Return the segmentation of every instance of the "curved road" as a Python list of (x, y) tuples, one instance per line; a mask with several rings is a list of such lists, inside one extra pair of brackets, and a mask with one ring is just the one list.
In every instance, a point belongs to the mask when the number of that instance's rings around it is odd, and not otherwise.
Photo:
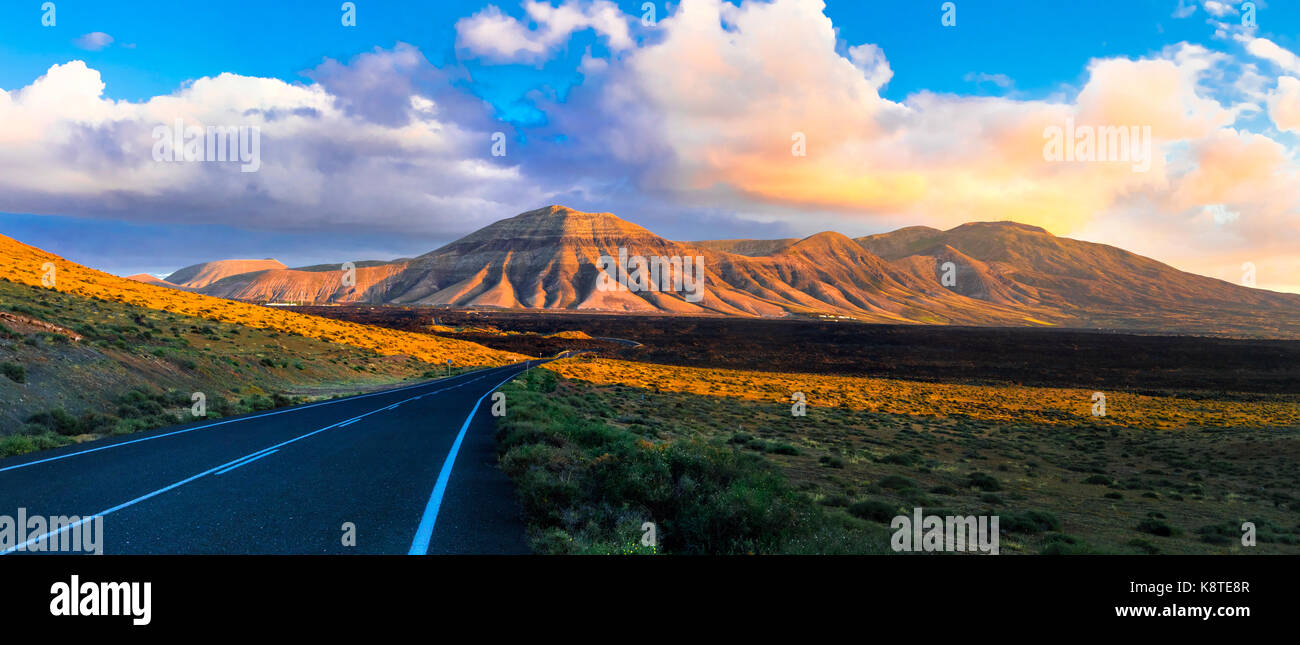
[[(379, 392), (133, 434), (0, 460), (0, 514), (15, 517), (21, 507), (28, 516), (103, 516), (105, 554), (178, 554), (526, 553), (528, 549), (512, 486), (496, 465), (490, 394), (513, 377), (546, 361), (532, 361)], [(344, 524), (355, 526), (355, 546), (344, 546)], [(62, 537), (48, 532), (29, 538), (28, 546)]]

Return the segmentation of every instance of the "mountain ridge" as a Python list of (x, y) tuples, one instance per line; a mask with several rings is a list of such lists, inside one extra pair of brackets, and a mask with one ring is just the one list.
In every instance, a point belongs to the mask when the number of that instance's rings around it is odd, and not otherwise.
[[(1179, 333), (1300, 329), (1300, 295), (1253, 289), (1185, 272), (1116, 247), (1059, 237), (1040, 227), (1008, 221), (967, 223), (945, 231), (919, 225), (855, 239), (829, 230), (800, 239), (672, 241), (610, 213), (586, 213), (555, 204), (500, 220), (415, 258), (368, 263), (355, 269), (353, 285), (343, 285), (343, 270), (271, 268), (225, 276), (196, 289), (201, 293), (239, 300), (314, 303), (360, 303), (770, 317), (811, 316), (848, 318), (868, 322), (1015, 326), (1042, 325), (1166, 329)], [(693, 302), (677, 291), (600, 289), (601, 257), (618, 257), (621, 248), (630, 256), (699, 257), (704, 259), (702, 298)]]

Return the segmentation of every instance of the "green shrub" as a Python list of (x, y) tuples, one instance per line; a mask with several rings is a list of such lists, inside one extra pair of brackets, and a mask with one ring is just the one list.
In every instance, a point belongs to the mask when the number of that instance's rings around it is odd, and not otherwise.
[(922, 458), (919, 454), (912, 452), (907, 453), (899, 453), (887, 455), (879, 460), (882, 463), (910, 466), (921, 462)]
[(826, 506), (844, 508), (851, 506), (851, 500), (846, 495), (840, 494), (828, 496), (821, 500), (821, 503)]
[(1055, 515), (1047, 511), (1033, 510), (1029, 510), (1021, 512), (1000, 513), (1000, 528), (1010, 532), (1033, 534), (1045, 531), (1055, 531), (1060, 529), (1061, 525)]
[(26, 370), (23, 365), (11, 362), (4, 362), (0, 364), (0, 373), (2, 373), (13, 382), (22, 384), (26, 382)]
[(6, 436), (0, 439), (0, 457), (13, 456), (66, 445), (72, 441), (61, 436), (45, 431), (38, 430), (36, 434), (19, 434)]
[(1162, 537), (1171, 537), (1178, 533), (1176, 529), (1164, 521), (1154, 518), (1149, 518), (1140, 522), (1136, 528), (1138, 531)]
[(11, 435), (0, 438), (0, 456), (13, 456), (35, 451), (36, 449), (35, 444), (31, 436), (25, 435)]
[(844, 460), (841, 457), (833, 455), (825, 455), (819, 458), (819, 463), (832, 468), (843, 468), (845, 464)]
[(999, 481), (991, 475), (980, 472), (973, 472), (968, 475), (967, 484), (969, 486), (986, 492), (997, 491), (1002, 489)]
[(849, 506), (849, 513), (854, 516), (866, 520), (887, 523), (899, 514), (897, 505), (878, 500), (863, 500)]

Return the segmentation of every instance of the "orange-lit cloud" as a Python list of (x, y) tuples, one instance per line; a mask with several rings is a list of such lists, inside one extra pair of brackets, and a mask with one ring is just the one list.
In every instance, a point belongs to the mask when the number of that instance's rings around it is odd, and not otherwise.
[[(1234, 250), (1261, 249), (1281, 238), (1300, 245), (1300, 234), (1257, 228), (1258, 222), (1294, 223), (1297, 204), (1295, 153), (1263, 133), (1238, 130), (1237, 120), (1261, 109), (1244, 93), (1227, 103), (1215, 91), (1225, 89), (1225, 70), (1235, 63), (1230, 55), (1183, 42), (1141, 59), (1104, 58), (1091, 61), (1083, 86), (1073, 99), (1052, 101), (958, 96), (920, 92), (898, 103), (881, 97), (878, 89), (892, 77), (886, 53), (867, 43), (843, 46), (820, 0), (730, 3), (713, 0), (685, 0), (676, 14), (660, 22), (661, 38), (628, 53), (607, 71), (606, 114), (621, 141), (633, 135), (667, 147), (649, 183), (684, 200), (717, 200), (720, 193), (733, 195), (735, 209), (782, 207), (793, 219), (810, 210), (837, 219), (950, 226), (973, 220), (1014, 219), (1069, 236), (1107, 232), (1107, 218), (1147, 229), (1146, 237), (1183, 238), (1232, 231), (1243, 237)], [(1044, 158), (1045, 128), (1122, 127), (1149, 133), (1150, 167), (1116, 161), (1050, 161)], [(1281, 80), (1269, 112), (1281, 127), (1292, 124), (1297, 88), (1290, 80)], [(1183, 268), (1211, 267), (1225, 250), (1203, 245)], [(1252, 42), (1254, 52), (1287, 64), (1290, 53), (1270, 42)], [(1199, 217), (1204, 209), (1217, 205), (1242, 217)], [(792, 154), (792, 136), (806, 141), (806, 157)], [(1259, 83), (1259, 74), (1252, 65), (1241, 72), (1243, 82)], [(648, 148), (610, 146), (634, 159)], [(1128, 235), (1097, 240), (1141, 247)]]

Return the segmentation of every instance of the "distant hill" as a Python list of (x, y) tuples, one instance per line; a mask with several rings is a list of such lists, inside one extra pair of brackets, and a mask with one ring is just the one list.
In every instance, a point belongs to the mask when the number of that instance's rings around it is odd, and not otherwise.
[(344, 279), (346, 274), (338, 265), (323, 265), (301, 269), (272, 269), (232, 275), (212, 283), (199, 290), (205, 294), (234, 299), (267, 302), (321, 303), (326, 302), (367, 302), (380, 303), (385, 300), (383, 286), (385, 281), (403, 270), (406, 266), (405, 262), (387, 263), (375, 263), (365, 266), (357, 262), (350, 281)]
[(916, 227), (856, 239), (865, 249), (922, 277), (937, 274), (945, 261), (954, 263), (958, 278), (953, 290), (986, 301), (1050, 310), (1074, 324), (1183, 333), (1227, 333), (1296, 335), (1300, 330), (1300, 295), (1256, 289), (1182, 271), (1156, 261), (1112, 246), (1058, 237), (1041, 228), (1012, 222), (981, 222), (964, 224), (947, 231)]
[(141, 273), (128, 276), (124, 279), (132, 280), (156, 286), (187, 290), (188, 288), (168, 282), (149, 274), (145, 274)]
[(165, 282), (176, 285), (192, 288), (202, 288), (226, 277), (262, 270), (288, 268), (277, 260), (267, 258), (262, 260), (247, 260), (243, 259), (214, 261), (201, 263), (182, 268), (173, 273), (166, 278)]

